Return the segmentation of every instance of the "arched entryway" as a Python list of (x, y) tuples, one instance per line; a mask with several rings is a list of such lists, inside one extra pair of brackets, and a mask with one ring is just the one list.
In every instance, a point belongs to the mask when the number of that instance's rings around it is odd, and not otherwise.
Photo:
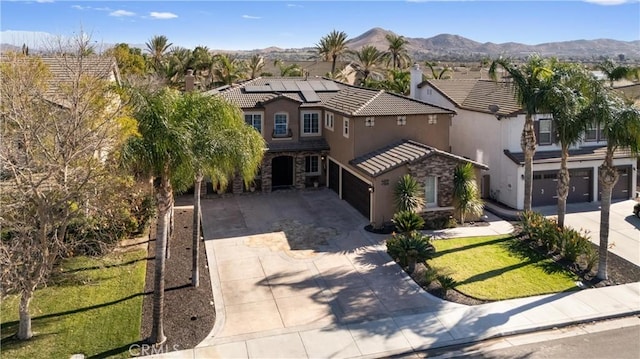
[(294, 160), (292, 156), (279, 156), (272, 159), (272, 190), (287, 188), (292, 188), (294, 181)]

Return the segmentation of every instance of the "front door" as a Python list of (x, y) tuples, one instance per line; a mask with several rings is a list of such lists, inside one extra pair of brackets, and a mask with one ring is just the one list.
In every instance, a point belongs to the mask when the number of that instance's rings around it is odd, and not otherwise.
[(293, 186), (294, 174), (294, 162), (292, 156), (279, 156), (272, 159), (272, 190), (290, 188)]

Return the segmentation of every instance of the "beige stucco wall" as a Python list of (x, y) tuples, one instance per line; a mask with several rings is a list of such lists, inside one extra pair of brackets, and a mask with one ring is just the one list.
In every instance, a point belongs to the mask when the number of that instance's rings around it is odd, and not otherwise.
[[(292, 100), (284, 99), (280, 99), (268, 103), (264, 106), (263, 131), (263, 136), (268, 144), (276, 141), (298, 141), (300, 137), (300, 122), (299, 103)], [(288, 116), (288, 128), (292, 130), (293, 137), (289, 138), (281, 138), (273, 139), (272, 134), (274, 129), (275, 115), (277, 113), (286, 113)]]
[[(327, 128), (323, 128), (323, 135), (331, 150), (331, 156), (336, 160), (343, 164), (346, 164), (354, 158), (354, 136), (352, 128), (353, 120), (343, 116), (340, 114), (325, 110), (322, 115), (323, 127), (324, 127), (324, 123), (325, 113), (334, 113), (334, 124), (333, 131)], [(348, 138), (343, 136), (343, 119), (346, 118), (350, 121), (350, 133)]]

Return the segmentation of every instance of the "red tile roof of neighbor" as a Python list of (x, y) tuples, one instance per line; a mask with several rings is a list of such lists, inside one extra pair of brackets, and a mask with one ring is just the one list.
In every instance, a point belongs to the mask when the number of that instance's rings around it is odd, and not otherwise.
[(521, 112), (521, 107), (516, 100), (512, 86), (506, 82), (496, 82), (491, 80), (471, 79), (465, 79), (461, 80), (453, 79), (447, 80), (427, 80), (420, 84), (419, 88), (429, 84), (458, 107), (462, 109), (486, 113), (492, 113), (489, 107), (495, 105), (499, 107), (497, 115), (508, 116), (512, 116)]

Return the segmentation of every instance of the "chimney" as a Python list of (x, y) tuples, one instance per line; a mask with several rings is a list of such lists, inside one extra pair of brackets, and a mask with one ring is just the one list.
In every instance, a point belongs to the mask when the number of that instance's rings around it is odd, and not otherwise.
[(409, 95), (411, 98), (418, 99), (417, 95), (418, 89), (418, 85), (422, 82), (423, 74), (418, 63), (414, 63), (410, 71), (410, 93)]
[(185, 77), (185, 91), (188, 92), (193, 91), (195, 88), (195, 76), (193, 75), (193, 71), (192, 69), (188, 69), (186, 74)]

